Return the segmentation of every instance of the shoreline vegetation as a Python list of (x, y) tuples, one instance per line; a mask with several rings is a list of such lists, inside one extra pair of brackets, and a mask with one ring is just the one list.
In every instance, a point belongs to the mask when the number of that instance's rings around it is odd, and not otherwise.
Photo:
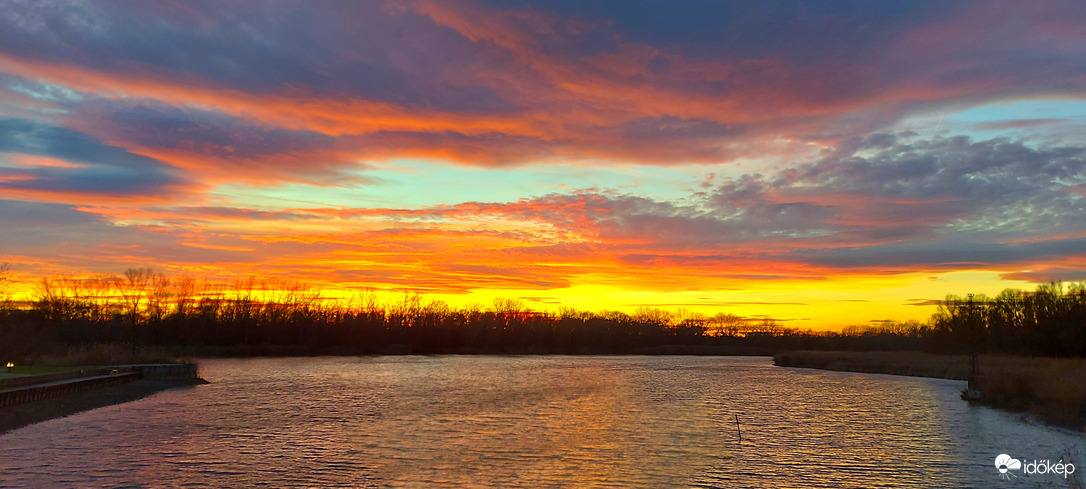
[[(1086, 432), (1086, 358), (1056, 358), (997, 355), (979, 355), (978, 360), (978, 374), (973, 386), (979, 393), (979, 397), (971, 402), (1013, 412), (1030, 414), (1048, 424)], [(774, 364), (778, 366), (853, 372), (886, 374), (964, 380), (969, 380), (971, 368), (969, 355), (937, 355), (920, 352), (902, 352), (795, 351), (774, 354)]]
[[(709, 315), (684, 309), (671, 310), (643, 307), (631, 311), (588, 311), (565, 307), (545, 311), (533, 310), (525, 300), (498, 298), (489, 306), (478, 304), (458, 308), (411, 291), (389, 301), (365, 289), (349, 300), (329, 299), (305, 283), (251, 278), (228, 285), (184, 277), (171, 277), (143, 268), (133, 268), (121, 275), (43, 278), (31, 300), (20, 303), (0, 302), (0, 362), (64, 364), (63, 359), (93, 345), (124, 345), (141, 356), (156, 351), (185, 356), (322, 355), (483, 353), (492, 354), (629, 354), (633, 353), (700, 354), (769, 354), (792, 350), (911, 351), (946, 354), (984, 353), (1063, 357), (1086, 355), (1086, 283), (1041, 285), (1035, 292), (1008, 290), (996, 296), (947, 297), (929, 321), (883, 322), (847, 327), (840, 332), (793, 329), (767, 316), (746, 317), (725, 313)], [(103, 358), (92, 364), (123, 363), (122, 358)], [(118, 355), (126, 348), (115, 348), (107, 354)]]
[[(164, 275), (145, 268), (131, 268), (122, 275), (43, 278), (32, 298), (24, 302), (0, 301), (0, 361), (19, 365), (60, 366), (171, 362), (180, 357), (218, 357), (429, 354), (624, 354), (771, 355), (804, 350), (779, 356), (778, 361), (794, 366), (965, 379), (968, 362), (961, 360), (971, 353), (983, 354), (980, 403), (1034, 413), (1046, 421), (1082, 429), (1086, 408), (1086, 374), (1081, 357), (1086, 356), (1086, 283), (1042, 285), (1032, 292), (1008, 289), (993, 298), (981, 295), (947, 296), (929, 321), (879, 321), (834, 332), (790, 328), (767, 316), (709, 315), (682, 309), (637, 308), (634, 312), (581, 310), (565, 307), (545, 311), (533, 310), (525, 300), (498, 298), (489, 306), (478, 304), (457, 308), (411, 291), (387, 302), (371, 290), (361, 290), (350, 300), (330, 299), (305, 283), (253, 278), (228, 284)], [(5, 296), (6, 267), (0, 265), (0, 299)]]

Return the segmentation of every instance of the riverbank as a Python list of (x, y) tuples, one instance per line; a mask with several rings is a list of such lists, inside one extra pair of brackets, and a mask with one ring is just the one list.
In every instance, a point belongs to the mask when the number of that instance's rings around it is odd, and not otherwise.
[(80, 369), (36, 375), (8, 375), (0, 381), (0, 433), (30, 424), (104, 406), (132, 401), (167, 389), (197, 385), (207, 383), (197, 375), (196, 364), (163, 364), (116, 365), (103, 367), (87, 367)]
[(167, 389), (187, 387), (205, 383), (201, 380), (178, 382), (154, 380), (137, 380), (125, 385), (115, 386), (72, 394), (61, 397), (48, 399), (0, 408), (0, 434), (28, 425), (93, 409), (137, 400)]
[(193, 358), (309, 357), (332, 356), (416, 355), (451, 354), (474, 355), (688, 355), (711, 356), (770, 356), (782, 350), (755, 346), (668, 344), (632, 348), (582, 348), (548, 349), (531, 346), (516, 348), (471, 348), (465, 347), (450, 349), (435, 348), (420, 350), (405, 344), (392, 345), (381, 349), (372, 351), (346, 347), (322, 349), (315, 349), (302, 345), (236, 345), (232, 346), (184, 345), (143, 347), (134, 352), (130, 345), (115, 343), (102, 343), (80, 346), (21, 359), (15, 369), (17, 373), (29, 373), (34, 369), (71, 370), (86, 365), (183, 362)]
[[(1015, 412), (1028, 413), (1047, 423), (1086, 432), (1086, 359), (1070, 358), (1051, 358), (981, 355), (978, 361), (978, 376), (974, 386), (980, 394), (973, 402)], [(914, 376), (966, 380), (970, 377), (970, 357), (962, 355), (935, 355), (918, 352), (793, 351), (774, 355), (774, 362), (777, 366), (811, 368), (829, 370)]]

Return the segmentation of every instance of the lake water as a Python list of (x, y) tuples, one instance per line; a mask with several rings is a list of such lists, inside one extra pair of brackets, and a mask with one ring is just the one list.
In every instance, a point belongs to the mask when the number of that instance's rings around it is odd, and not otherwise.
[(212, 487), (561, 486), (778, 488), (803, 487), (1069, 487), (1058, 475), (1018, 475), (1003, 482), (992, 461), (1003, 452), (1027, 462), (1038, 459), (1055, 461), (1068, 452), (1086, 473), (1086, 438), (1024, 422), (1016, 415), (968, 405), (958, 397), (964, 382), (774, 367), (768, 358), (702, 357), (460, 356), (202, 360), (200, 374), (212, 384), (163, 392), (147, 398), (36, 424), (0, 436), (0, 487)]

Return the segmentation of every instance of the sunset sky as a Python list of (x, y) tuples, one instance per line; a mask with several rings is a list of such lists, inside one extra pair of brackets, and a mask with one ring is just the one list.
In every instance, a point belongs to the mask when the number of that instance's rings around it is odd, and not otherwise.
[(415, 290), (457, 305), (521, 297), (534, 308), (632, 309), (647, 306), (775, 317), (791, 327), (829, 329), (876, 320), (925, 319), (947, 293), (993, 293), (1055, 280), (1086, 281), (1086, 2), (956, 2), (488, 1), (321, 2), (0, 0), (0, 255), (25, 295), (41, 276), (119, 273), (132, 266), (228, 282), (253, 275), (306, 281), (337, 297), (368, 287), (394, 294)]

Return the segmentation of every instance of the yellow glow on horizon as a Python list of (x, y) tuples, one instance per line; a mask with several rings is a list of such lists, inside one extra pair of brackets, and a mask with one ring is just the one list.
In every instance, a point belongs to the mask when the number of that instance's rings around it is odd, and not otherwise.
[[(381, 303), (392, 306), (406, 294), (420, 293), (424, 302), (438, 299), (457, 309), (471, 305), (491, 306), (495, 298), (520, 299), (532, 310), (556, 313), (562, 306), (591, 311), (616, 310), (631, 313), (639, 307), (654, 307), (669, 310), (682, 309), (711, 316), (720, 312), (747, 317), (770, 317), (789, 327), (819, 330), (839, 330), (845, 326), (869, 324), (873, 321), (927, 320), (936, 310), (931, 301), (943, 300), (948, 294), (963, 295), (970, 293), (994, 295), (1007, 288), (1031, 290), (1037, 285), (1024, 281), (1003, 279), (996, 271), (957, 271), (937, 274), (923, 273), (888, 275), (846, 275), (820, 280), (692, 280), (683, 287), (662, 286), (653, 282), (657, 277), (633, 274), (626, 276), (597, 272), (572, 276), (568, 287), (476, 287), (464, 292), (442, 292), (439, 288), (395, 287), (384, 284), (370, 287), (360, 283), (335, 282), (326, 277), (309, 281), (304, 277), (268, 277), (271, 283), (280, 278), (305, 285), (325, 298), (344, 304), (364, 294), (376, 294)], [(247, 274), (232, 273), (223, 278), (224, 269), (172, 267), (162, 271), (171, 276), (190, 276), (202, 281), (199, 270), (210, 272), (206, 278), (209, 282), (222, 284), (228, 289)], [(10, 298), (17, 301), (31, 300), (35, 296), (40, 277), (12, 272), (8, 293)], [(371, 252), (356, 258), (347, 253), (341, 262), (322, 260), (321, 266), (340, 265), (358, 268), (383, 265)], [(406, 270), (426, 271), (427, 263), (411, 262), (399, 264)], [(497, 240), (495, 246), (508, 245)]]

